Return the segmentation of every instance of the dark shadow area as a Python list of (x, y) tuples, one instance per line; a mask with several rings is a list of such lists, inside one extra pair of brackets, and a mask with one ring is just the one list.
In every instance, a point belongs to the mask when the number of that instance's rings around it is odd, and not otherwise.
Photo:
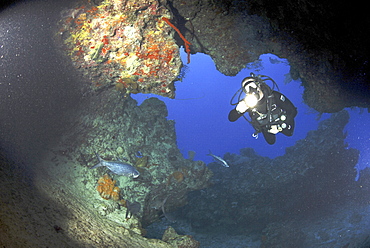
[[(64, 7), (58, 2), (29, 1), (18, 3), (0, 13), (2, 41), (0, 50), (2, 74), (0, 78), (0, 144), (13, 160), (35, 161), (40, 155), (40, 151), (47, 148), (49, 144), (54, 143), (69, 124), (64, 122), (63, 114), (69, 109), (77, 105), (82, 95), (79, 89), (79, 80), (70, 64), (57, 50), (55, 45), (56, 25), (60, 17), (60, 10)], [(67, 4), (64, 0), (63, 4)]]
[(4, 1), (0, 7), (0, 64), (2, 72), (0, 76), (0, 176), (2, 183), (0, 202), (1, 206), (0, 217), (1, 228), (0, 235), (0, 244), (5, 247), (80, 247), (77, 243), (71, 240), (64, 234), (68, 219), (71, 215), (65, 206), (48, 198), (36, 189), (34, 178), (35, 174), (34, 165), (39, 162), (49, 147), (57, 142), (60, 137), (72, 124), (65, 121), (65, 116), (69, 109), (77, 106), (82, 96), (80, 89), (79, 80), (70, 63), (57, 50), (55, 43), (55, 33), (61, 9), (68, 5), (68, 1)]
[[(366, 11), (365, 3), (357, 2), (345, 5), (335, 3), (329, 1), (307, 0), (298, 2), (294, 1), (281, 1), (255, 0), (239, 1), (224, 0), (220, 1), (210, 1), (224, 11), (232, 13), (240, 13), (255, 14), (268, 18), (271, 23), (281, 31), (288, 33), (307, 49), (318, 53), (321, 51), (333, 51), (339, 58), (332, 58), (332, 62), (336, 62), (333, 60), (342, 60), (346, 65), (347, 73), (343, 73), (343, 76), (351, 78), (354, 74), (361, 75), (369, 79), (367, 74), (370, 70), (369, 58), (370, 54), (369, 45), (370, 37), (363, 27), (368, 27), (370, 23), (370, 19)], [(348, 15), (348, 13), (357, 13), (353, 15)], [(369, 85), (363, 87), (368, 90)], [(361, 84), (356, 87), (361, 88)], [(360, 92), (358, 88), (355, 92)]]
[(0, 7), (0, 12), (8, 8), (13, 5), (14, 5), (18, 2), (22, 2), (21, 1), (13, 0), (3, 0), (2, 2), (1, 0)]

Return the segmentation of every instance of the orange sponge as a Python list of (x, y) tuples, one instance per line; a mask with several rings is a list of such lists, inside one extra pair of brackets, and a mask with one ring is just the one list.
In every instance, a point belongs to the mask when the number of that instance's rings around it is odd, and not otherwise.
[(105, 175), (100, 178), (99, 177), (98, 183), (97, 190), (102, 198), (107, 199), (105, 200), (112, 199), (118, 201), (120, 197), (119, 194), (120, 193), (120, 189), (116, 186), (115, 187), (116, 181), (111, 178), (106, 174)]

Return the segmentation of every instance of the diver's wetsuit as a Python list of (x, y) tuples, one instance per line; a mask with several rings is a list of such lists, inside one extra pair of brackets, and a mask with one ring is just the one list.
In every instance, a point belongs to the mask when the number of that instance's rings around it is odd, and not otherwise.
[[(274, 144), (276, 140), (275, 134), (267, 131), (271, 129), (271, 125), (280, 125), (284, 123), (286, 124), (286, 128), (283, 128), (280, 132), (287, 136), (292, 136), (294, 129), (294, 119), (297, 114), (297, 110), (290, 100), (281, 93), (276, 91), (271, 90), (267, 85), (262, 85), (261, 89), (264, 94), (265, 95), (261, 98), (253, 109), (249, 108), (246, 112), (248, 112), (251, 119), (251, 123), (255, 129), (257, 133), (262, 132), (266, 141), (270, 144)], [(234, 122), (246, 113), (240, 113), (235, 109), (231, 110), (228, 117), (229, 121)], [(271, 108), (270, 114), (271, 118), (268, 117), (268, 103), (267, 98), (269, 99)], [(283, 115), (287, 118), (283, 121), (279, 119)], [(265, 115), (258, 119), (261, 115), (261, 114)]]

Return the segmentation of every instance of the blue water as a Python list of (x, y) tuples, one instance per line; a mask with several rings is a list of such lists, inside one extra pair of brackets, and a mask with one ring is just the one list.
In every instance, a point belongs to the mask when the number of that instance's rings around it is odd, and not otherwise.
[[(176, 99), (159, 98), (167, 104), (169, 114), (168, 118), (175, 120), (178, 146), (186, 158), (189, 150), (196, 151), (195, 159), (203, 160), (207, 163), (212, 161), (212, 157), (206, 156), (210, 149), (215, 155), (223, 156), (226, 152), (239, 153), (240, 148), (249, 147), (253, 148), (260, 155), (272, 158), (285, 154), (285, 147), (293, 146), (297, 140), (304, 139), (308, 131), (316, 129), (320, 120), (330, 117), (330, 114), (323, 114), (320, 118), (319, 113), (305, 105), (302, 98), (303, 88), (300, 81), (294, 81), (284, 84), (285, 76), (289, 71), (288, 61), (271, 54), (260, 55), (260, 62), (250, 64), (237, 75), (233, 77), (222, 75), (216, 68), (212, 60), (208, 55), (197, 54), (191, 56), (191, 62), (188, 67), (185, 77), (182, 82), (176, 82)], [(242, 118), (232, 124), (227, 118), (229, 111), (234, 107), (230, 105), (230, 100), (234, 94), (240, 87), (242, 79), (249, 76), (250, 72), (269, 76), (276, 81), (282, 93), (292, 101), (298, 109), (295, 131), (293, 137), (287, 137), (281, 134), (277, 134), (277, 142), (273, 145), (268, 145), (261, 134), (257, 140), (251, 136), (254, 131), (253, 127)], [(367, 128), (370, 123), (370, 117), (366, 110), (362, 112), (358, 109), (347, 109), (350, 113), (350, 122), (346, 128), (348, 135), (346, 140), (350, 146), (361, 150), (361, 157), (358, 167), (361, 169), (368, 165), (370, 160), (370, 133)], [(147, 98), (155, 95), (143, 95), (139, 94), (131, 96), (140, 103)], [(186, 55), (182, 50), (181, 54), (183, 61), (186, 61)]]

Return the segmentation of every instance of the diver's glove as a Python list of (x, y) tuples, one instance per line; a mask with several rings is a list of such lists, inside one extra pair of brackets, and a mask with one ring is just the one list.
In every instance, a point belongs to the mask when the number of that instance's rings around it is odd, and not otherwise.
[(247, 113), (247, 111), (249, 107), (248, 108), (246, 101), (245, 103), (244, 99), (240, 101), (239, 102), (236, 107), (236, 111), (240, 114), (244, 114), (246, 111)]

